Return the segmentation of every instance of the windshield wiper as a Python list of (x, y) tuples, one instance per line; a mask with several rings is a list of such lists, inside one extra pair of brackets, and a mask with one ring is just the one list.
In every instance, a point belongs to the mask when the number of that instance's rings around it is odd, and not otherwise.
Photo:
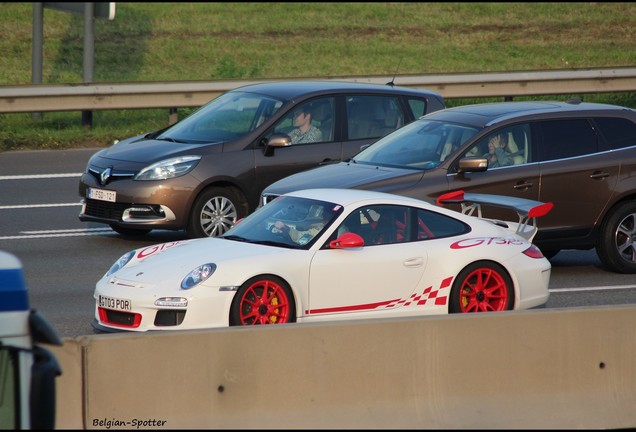
[(261, 240), (257, 241), (249, 241), (252, 243), (261, 245), (272, 246), (288, 248), (293, 249), (298, 249), (299, 247), (298, 245), (294, 245), (282, 242), (278, 242), (269, 240)]
[(250, 240), (246, 238), (239, 236), (233, 235), (229, 235), (227, 236), (223, 236), (219, 237), (219, 238), (237, 241), (242, 242), (250, 242)]
[(170, 142), (179, 143), (186, 143), (186, 141), (177, 139), (170, 137), (159, 137), (154, 139), (159, 140)]

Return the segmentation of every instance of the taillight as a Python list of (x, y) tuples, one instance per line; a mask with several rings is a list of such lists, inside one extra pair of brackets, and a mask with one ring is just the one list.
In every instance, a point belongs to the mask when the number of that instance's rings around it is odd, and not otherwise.
[(544, 256), (538, 247), (533, 244), (530, 247), (523, 252), (526, 255), (532, 258), (543, 258)]

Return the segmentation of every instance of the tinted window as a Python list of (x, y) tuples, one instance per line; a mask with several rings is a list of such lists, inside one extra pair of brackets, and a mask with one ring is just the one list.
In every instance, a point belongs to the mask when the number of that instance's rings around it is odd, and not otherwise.
[(446, 237), (463, 234), (469, 231), (469, 227), (462, 222), (453, 218), (434, 212), (423, 210), (417, 210), (417, 228), (413, 231), (417, 232), (417, 239), (419, 240), (431, 238), (437, 238)]
[(346, 101), (346, 105), (348, 121), (348, 139), (353, 140), (358, 139), (379, 138), (401, 127), (405, 122), (403, 114), (399, 108), (398, 99), (394, 96), (349, 96)]
[(597, 124), (602, 134), (608, 143), (611, 149), (618, 149), (636, 145), (636, 124), (628, 119), (620, 118), (601, 117), (593, 119)]
[(427, 105), (425, 100), (421, 99), (413, 98), (409, 98), (407, 102), (410, 109), (415, 119), (419, 118), (427, 113)]
[(469, 231), (469, 227), (462, 222), (450, 217), (433, 212), (409, 207), (390, 205), (378, 205), (374, 206), (362, 207), (350, 214), (337, 231), (337, 235), (347, 232), (353, 232), (361, 236), (364, 240), (365, 246), (406, 242), (445, 237), (462, 234)]
[(542, 137), (542, 143), (539, 150), (539, 156), (540, 160), (545, 161), (579, 156), (594, 153), (598, 151), (598, 142), (597, 137), (588, 120), (584, 119), (564, 119), (540, 122)]

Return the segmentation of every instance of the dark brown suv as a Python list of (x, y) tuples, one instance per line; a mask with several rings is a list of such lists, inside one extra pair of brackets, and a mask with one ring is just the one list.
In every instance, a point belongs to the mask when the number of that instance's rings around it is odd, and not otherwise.
[[(471, 105), (446, 109), (430, 114), (376, 142), (349, 161), (317, 168), (282, 179), (265, 189), (262, 199), (264, 203), (276, 196), (293, 190), (318, 187), (337, 187), (371, 189), (395, 193), (431, 201), (444, 192), (461, 189), (466, 191), (514, 196), (554, 203), (554, 209), (539, 222), (539, 231), (534, 241), (549, 258), (562, 249), (588, 249), (595, 248), (603, 264), (610, 270), (626, 273), (636, 273), (636, 111), (624, 107), (574, 102), (510, 102)], [(502, 209), (484, 209), (484, 216), (504, 219)]]
[(329, 162), (347, 160), (367, 145), (423, 115), (444, 108), (444, 99), (436, 92), (396, 86), (330, 81), (291, 81), (247, 85), (225, 93), (171, 127), (124, 140), (93, 155), (79, 183), (79, 193), (84, 202), (79, 220), (109, 224), (117, 232), (128, 235), (144, 234), (153, 229), (186, 230), (191, 237), (218, 236), (256, 208), (262, 191), (269, 184), (288, 175)]

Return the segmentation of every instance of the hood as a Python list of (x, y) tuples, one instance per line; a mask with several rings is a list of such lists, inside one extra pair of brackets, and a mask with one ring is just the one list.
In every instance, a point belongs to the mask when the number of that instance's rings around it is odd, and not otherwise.
[(158, 284), (178, 287), (183, 278), (191, 271), (200, 265), (208, 263), (220, 264), (238, 259), (244, 262), (248, 261), (252, 257), (257, 260), (263, 256), (284, 253), (289, 250), (284, 248), (245, 243), (217, 238), (203, 238), (190, 240), (172, 242), (144, 247), (135, 251), (135, 256), (130, 263), (109, 277), (119, 281), (128, 281), (132, 286), (145, 287), (151, 287)]
[(275, 182), (264, 190), (263, 194), (280, 195), (297, 190), (317, 188), (343, 188), (376, 190), (381, 191), (385, 188), (389, 188), (399, 179), (401, 186), (406, 187), (417, 184), (423, 176), (423, 171), (407, 169), (361, 164), (353, 162), (342, 162), (335, 164), (330, 164), (292, 175)]
[[(162, 140), (148, 139), (140, 136), (133, 138), (124, 140), (103, 150), (99, 154), (100, 157), (106, 159), (130, 162), (135, 162), (147, 164), (152, 163), (172, 157), (188, 154), (200, 154), (204, 148), (208, 149), (210, 144), (203, 145), (199, 144), (180, 143)], [(223, 143), (215, 143), (211, 145), (221, 147)]]

